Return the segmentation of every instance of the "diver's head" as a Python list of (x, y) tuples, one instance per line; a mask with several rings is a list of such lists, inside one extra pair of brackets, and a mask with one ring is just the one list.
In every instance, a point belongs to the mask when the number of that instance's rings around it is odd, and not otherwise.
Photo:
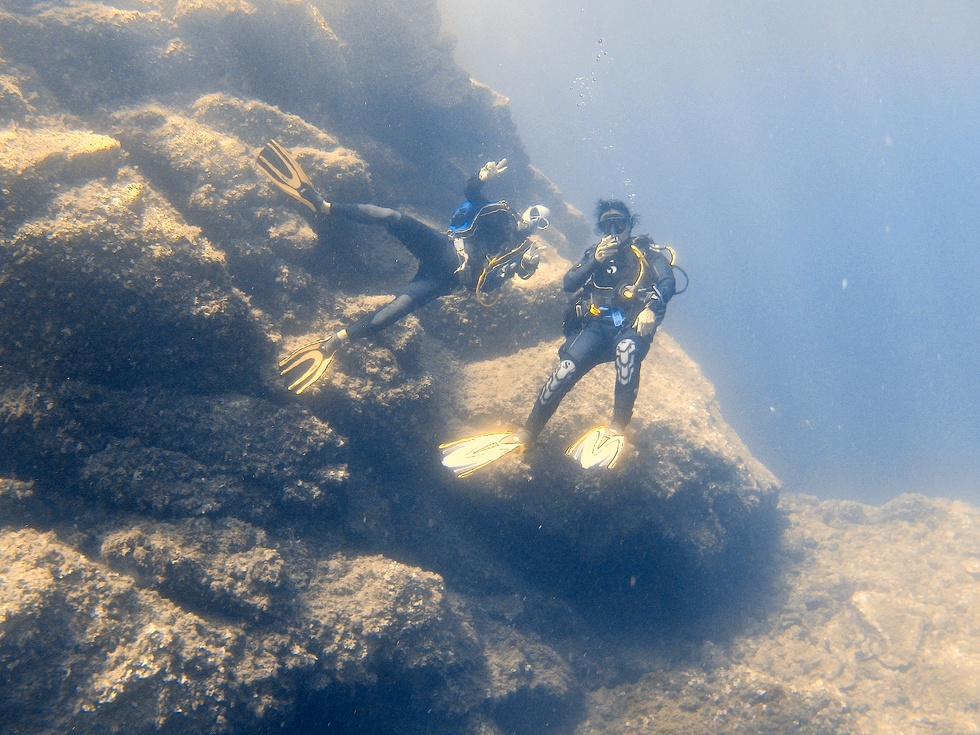
[(596, 232), (602, 236), (617, 235), (622, 241), (627, 239), (638, 218), (632, 214), (626, 204), (620, 200), (600, 200), (596, 207)]

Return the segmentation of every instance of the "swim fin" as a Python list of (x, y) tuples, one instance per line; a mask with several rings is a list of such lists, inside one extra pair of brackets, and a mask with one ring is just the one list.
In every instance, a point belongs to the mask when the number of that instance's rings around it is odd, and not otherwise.
[(625, 445), (625, 438), (622, 434), (616, 433), (605, 427), (599, 426), (587, 432), (570, 446), (566, 451), (566, 455), (570, 456), (585, 469), (599, 468), (612, 469), (615, 465)]
[(277, 141), (271, 140), (257, 156), (256, 161), (258, 166), (271, 180), (277, 187), (290, 196), (296, 199), (315, 212), (321, 212), (325, 200), (314, 188), (311, 181), (290, 152)]
[(442, 464), (453, 471), (457, 477), (463, 478), (517, 450), (524, 450), (525, 444), (512, 432), (497, 432), (475, 436), (439, 445), (443, 453)]
[(312, 363), (300, 377), (288, 386), (288, 390), (300, 394), (319, 380), (326, 371), (332, 360), (337, 347), (337, 338), (332, 335), (325, 338), (311, 342), (293, 351), (279, 362), (280, 375), (285, 375), (308, 362)]

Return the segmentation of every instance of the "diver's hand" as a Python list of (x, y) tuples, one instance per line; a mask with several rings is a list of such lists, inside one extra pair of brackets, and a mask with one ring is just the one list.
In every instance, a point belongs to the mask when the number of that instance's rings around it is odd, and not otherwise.
[(596, 247), (594, 255), (596, 261), (601, 263), (609, 259), (615, 253), (619, 246), (619, 238), (614, 235), (608, 235), (601, 240)]
[(649, 337), (653, 335), (656, 329), (658, 322), (657, 314), (649, 308), (644, 308), (637, 316), (633, 324), (633, 328), (643, 337)]
[(481, 181), (487, 181), (501, 174), (507, 170), (507, 159), (504, 158), (497, 162), (490, 161), (485, 164), (481, 169), (478, 176)]
[(540, 263), (539, 249), (541, 249), (540, 245), (535, 243), (524, 254), (519, 261), (516, 272), (522, 280), (526, 280), (532, 276), (536, 271)]

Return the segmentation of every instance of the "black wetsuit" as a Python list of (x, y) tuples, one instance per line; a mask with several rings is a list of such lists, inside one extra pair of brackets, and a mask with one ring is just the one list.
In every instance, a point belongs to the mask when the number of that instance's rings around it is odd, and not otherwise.
[[(418, 260), (418, 268), (414, 277), (389, 304), (345, 328), (350, 339), (360, 338), (380, 331), (422, 307), (462, 286), (475, 288), (477, 278), (488, 258), (524, 238), (518, 233), (516, 221), (506, 205), (499, 211), (485, 215), (467, 237), (462, 238), (470, 266), (463, 269), (459, 253), (452, 237), (398, 211), (369, 204), (331, 203), (330, 213), (359, 223), (380, 225), (400, 241)], [(482, 194), (483, 181), (474, 176), (467, 183), (464, 194), (476, 211), (489, 203)], [(485, 280), (481, 290), (490, 291), (500, 286), (511, 273), (501, 270)]]
[[(669, 261), (647, 236), (636, 236), (622, 243), (611, 257), (600, 263), (595, 258), (596, 245), (587, 249), (582, 259), (566, 273), (563, 286), (566, 292), (581, 292), (571, 305), (564, 324), (566, 340), (559, 350), (559, 363), (540, 391), (524, 430), (532, 440), (537, 437), (564, 397), (584, 374), (600, 363), (615, 361), (616, 373), (613, 424), (621, 430), (631, 419), (639, 385), (641, 363), (649, 350), (654, 335), (641, 336), (632, 326), (642, 308), (649, 307), (656, 315), (655, 329), (661, 323), (666, 312), (666, 305), (676, 290), (673, 270)], [(628, 299), (623, 292), (626, 286), (634, 287), (634, 295)]]

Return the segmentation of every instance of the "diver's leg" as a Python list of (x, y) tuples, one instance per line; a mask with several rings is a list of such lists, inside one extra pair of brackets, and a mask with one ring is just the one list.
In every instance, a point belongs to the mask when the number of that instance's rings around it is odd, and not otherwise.
[(329, 207), (329, 213), (362, 224), (374, 224), (384, 227), (396, 238), (421, 262), (433, 254), (441, 254), (449, 249), (446, 235), (410, 216), (392, 209), (370, 204), (331, 203)]
[(443, 279), (423, 278), (416, 278), (408, 284), (397, 297), (379, 310), (356, 321), (345, 329), (343, 339), (355, 339), (367, 336), (380, 331), (402, 319), (410, 313), (447, 294), (452, 290), (453, 284)]
[(385, 225), (399, 221), (403, 216), (399, 211), (370, 204), (335, 203), (326, 204), (326, 211), (332, 216), (338, 216), (362, 224), (370, 224)]
[(291, 353), (279, 363), (280, 373), (301, 376), (290, 383), (289, 390), (301, 393), (319, 380), (325, 372), (338, 348), (349, 340), (372, 334), (394, 323), (413, 311), (450, 292), (455, 283), (441, 279), (420, 279), (416, 278), (391, 302), (374, 313), (363, 318), (331, 335), (308, 344)]
[(568, 359), (561, 359), (540, 390), (520, 438), (525, 442), (534, 441), (557, 409), (561, 401), (582, 375), (574, 362)]
[(610, 429), (618, 433), (622, 433), (631, 420), (639, 388), (642, 362), (650, 348), (651, 340), (641, 336), (633, 330), (627, 330), (621, 334), (616, 344), (614, 365), (615, 363), (616, 380), (614, 392), (614, 404), (613, 419)]
[(522, 432), (518, 435), (521, 440), (527, 442), (535, 440), (557, 409), (561, 401), (580, 379), (600, 361), (602, 342), (602, 334), (587, 327), (569, 338), (559, 351), (559, 362), (540, 390), (528, 419)]
[[(379, 331), (402, 318), (410, 312), (451, 291), (455, 285), (452, 268), (445, 278), (433, 277), (433, 264), (424, 262), (420, 256), (420, 273), (397, 298), (377, 312), (331, 334), (295, 350), (279, 362), (280, 374), (301, 375), (289, 384), (289, 389), (301, 393), (319, 380), (326, 370), (338, 348), (351, 339)], [(391, 209), (365, 204), (325, 203), (319, 209), (325, 214), (341, 217), (362, 224), (377, 224), (389, 230), (407, 246), (426, 239), (436, 243), (436, 237), (444, 238), (422, 223)]]

